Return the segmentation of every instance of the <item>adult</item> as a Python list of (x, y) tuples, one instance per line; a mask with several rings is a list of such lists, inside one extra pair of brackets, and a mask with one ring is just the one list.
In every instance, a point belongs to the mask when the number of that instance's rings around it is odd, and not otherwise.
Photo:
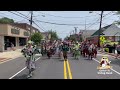
[(64, 60), (67, 61), (68, 57), (67, 55), (69, 50), (68, 44), (65, 42), (63, 42), (63, 44), (62, 48)]
[(26, 59), (26, 65), (28, 70), (29, 68), (29, 73), (28, 78), (31, 77), (32, 77), (33, 73), (33, 72), (35, 69), (35, 54), (34, 56), (35, 52), (34, 54), (35, 50), (35, 46), (34, 48), (33, 43), (32, 41), (28, 41), (28, 43), (24, 48), (23, 50), (22, 48), (22, 52)]

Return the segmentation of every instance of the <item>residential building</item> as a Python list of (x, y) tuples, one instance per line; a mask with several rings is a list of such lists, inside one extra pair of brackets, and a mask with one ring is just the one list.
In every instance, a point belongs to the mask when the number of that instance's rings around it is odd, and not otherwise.
[[(104, 36), (106, 40), (115, 41), (115, 42), (120, 41), (120, 29), (117, 25), (113, 24), (109, 24), (111, 25), (106, 26), (102, 28), (101, 28), (100, 32), (101, 33), (99, 34)], [(92, 34), (89, 38), (86, 39), (89, 40), (90, 40), (96, 44), (98, 43), (98, 39), (99, 31), (98, 29), (96, 32)]]
[(98, 30), (80, 30), (81, 36), (82, 34), (83, 41), (86, 41), (87, 38), (91, 36), (91, 35), (97, 31)]
[(50, 32), (41, 32), (42, 36), (43, 34), (43, 39), (46, 40), (50, 40), (51, 38), (51, 34), (48, 33)]

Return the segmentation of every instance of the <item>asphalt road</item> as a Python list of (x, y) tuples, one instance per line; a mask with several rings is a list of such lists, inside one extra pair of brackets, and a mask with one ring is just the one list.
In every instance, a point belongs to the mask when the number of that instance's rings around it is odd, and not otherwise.
[[(58, 58), (57, 55), (54, 56), (50, 59), (49, 59), (46, 57), (42, 57), (36, 61), (36, 69), (32, 78), (29, 79), (120, 79), (120, 60), (117, 60), (112, 57), (113, 56), (107, 55), (107, 56), (111, 62), (110, 66), (111, 65), (113, 67), (111, 71), (110, 69), (111, 74), (98, 74), (97, 66), (99, 66), (98, 60), (99, 62), (104, 54), (98, 54), (97, 58), (92, 60), (89, 60), (80, 56), (80, 58), (79, 60), (75, 60), (74, 58), (69, 55), (68, 61), (63, 61)], [(28, 71), (27, 69), (22, 69), (25, 68), (25, 59), (24, 57), (20, 57), (16, 59), (2, 64), (0, 64), (0, 79), (9, 79), (11, 77), (12, 77), (11, 79), (27, 79)]]

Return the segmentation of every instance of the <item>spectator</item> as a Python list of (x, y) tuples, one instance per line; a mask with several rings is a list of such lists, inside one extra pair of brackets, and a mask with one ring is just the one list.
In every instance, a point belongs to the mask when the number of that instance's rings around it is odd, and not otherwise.
[(120, 45), (117, 45), (116, 49), (117, 51), (116, 59), (118, 59), (118, 57), (120, 53)]

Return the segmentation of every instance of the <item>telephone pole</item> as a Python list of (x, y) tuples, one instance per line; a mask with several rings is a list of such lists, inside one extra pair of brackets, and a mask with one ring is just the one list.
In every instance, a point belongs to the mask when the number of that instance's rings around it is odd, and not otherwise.
[(30, 24), (30, 35), (29, 39), (31, 39), (32, 32), (32, 28), (33, 16), (33, 11), (29, 12), (31, 13)]
[(77, 34), (77, 28), (79, 27), (74, 27), (75, 29), (75, 34)]
[(98, 48), (100, 51), (100, 40), (101, 28), (103, 15), (103, 11), (101, 11), (101, 13), (100, 17), (101, 15), (100, 20), (100, 24), (98, 34)]

